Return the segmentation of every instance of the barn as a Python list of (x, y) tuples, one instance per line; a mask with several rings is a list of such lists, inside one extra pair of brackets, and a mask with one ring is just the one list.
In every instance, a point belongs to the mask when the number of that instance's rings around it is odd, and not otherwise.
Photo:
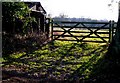
[(26, 3), (31, 11), (30, 16), (35, 18), (37, 22), (37, 24), (35, 23), (33, 23), (33, 29), (39, 32), (40, 31), (45, 32), (45, 26), (46, 12), (44, 8), (43, 8), (40, 2), (25, 2), (25, 5)]

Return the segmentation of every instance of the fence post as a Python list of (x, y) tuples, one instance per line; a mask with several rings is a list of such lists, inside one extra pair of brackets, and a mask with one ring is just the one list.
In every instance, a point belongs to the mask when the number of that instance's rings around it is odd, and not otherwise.
[(53, 40), (53, 19), (51, 19), (51, 40)]
[(111, 41), (111, 19), (109, 22), (109, 44)]
[(53, 45), (49, 47), (51, 48), (54, 48), (54, 44), (53, 37), (53, 20), (52, 18), (50, 22), (51, 24), (51, 42), (52, 40), (51, 45)]
[[(112, 22), (112, 27), (111, 25), (112, 29), (112, 38), (113, 40), (114, 32), (114, 19)], [(111, 39), (111, 41), (112, 41), (112, 40)]]
[(109, 24), (109, 44), (112, 40), (113, 36), (113, 29), (114, 21), (110, 21)]
[(50, 18), (46, 18), (46, 22), (45, 25), (46, 23), (45, 27), (46, 37), (49, 38), (49, 32), (50, 22)]

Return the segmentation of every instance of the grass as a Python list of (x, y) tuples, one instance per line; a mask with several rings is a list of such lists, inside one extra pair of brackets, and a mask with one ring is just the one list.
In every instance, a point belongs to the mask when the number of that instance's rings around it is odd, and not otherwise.
[[(40, 49), (36, 50), (31, 53), (27, 54), (25, 52), (23, 53), (15, 53), (10, 55), (8, 59), (3, 58), (3, 68), (7, 68), (6, 69), (11, 67), (14, 66), (14, 68), (19, 69), (20, 69), (22, 73), (26, 73), (25, 72), (29, 73), (29, 76), (36, 77), (40, 79), (43, 81), (47, 79), (54, 79), (59, 81), (64, 80), (70, 81), (77, 80), (82, 81), (82, 82), (87, 80), (90, 78), (91, 74), (92, 73), (94, 69), (94, 65), (96, 65), (99, 60), (104, 57), (104, 56), (107, 51), (107, 47), (109, 47), (105, 44), (103, 45), (99, 44), (81, 43), (65, 42), (55, 41), (51, 44), (49, 44), (45, 46)], [(42, 76), (44, 77), (41, 77)]]

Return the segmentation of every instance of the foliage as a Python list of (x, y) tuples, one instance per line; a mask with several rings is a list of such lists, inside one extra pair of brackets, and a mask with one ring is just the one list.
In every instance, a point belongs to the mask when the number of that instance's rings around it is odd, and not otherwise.
[(2, 49), (2, 57), (9, 57), (10, 54), (18, 52), (19, 53), (20, 52), (29, 51), (27, 50), (31, 51), (37, 48), (46, 41), (46, 35), (45, 34), (41, 32), (39, 34), (36, 32), (31, 32), (33, 33), (28, 32), (30, 33), (23, 35), (17, 34), (13, 36), (12, 36), (9, 34), (5, 34), (2, 39), (2, 43), (3, 41), (2, 46), (3, 44)]
[(8, 22), (14, 22), (15, 20), (15, 18), (19, 18), (22, 19), (29, 13), (28, 8), (23, 2), (17, 3), (19, 2), (3, 2), (2, 5), (3, 10), (2, 14), (3, 12), (2, 16), (3, 14), (3, 19), (7, 21)]
[[(22, 22), (24, 26), (23, 26), (25, 30), (26, 28), (26, 26), (34, 20), (33, 18), (29, 17), (30, 11), (27, 5), (23, 2), (3, 2), (2, 5), (2, 11), (3, 9), (2, 14), (3, 26), (3, 30), (7, 31), (7, 29), (9, 33), (10, 29), (14, 31), (15, 28), (20, 27), (18, 26), (15, 27), (15, 22), (18, 21)], [(12, 26), (10, 28), (9, 24), (10, 25)], [(6, 26), (7, 24), (8, 26)]]

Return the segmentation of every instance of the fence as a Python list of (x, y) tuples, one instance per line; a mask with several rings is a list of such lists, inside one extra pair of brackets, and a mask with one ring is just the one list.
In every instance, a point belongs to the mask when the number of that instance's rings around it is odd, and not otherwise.
[(68, 41), (86, 42), (90, 42), (103, 43), (107, 43), (111, 42), (112, 39), (115, 33), (116, 27), (116, 22), (112, 21), (106, 22), (78, 22), (62, 21), (55, 21), (51, 20), (51, 39), (53, 40)]

